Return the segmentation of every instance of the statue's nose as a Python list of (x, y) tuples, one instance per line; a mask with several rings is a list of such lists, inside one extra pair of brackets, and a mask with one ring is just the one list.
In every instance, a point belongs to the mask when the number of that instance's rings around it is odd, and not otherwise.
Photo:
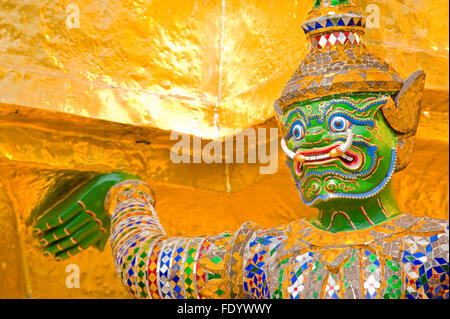
[(327, 130), (326, 130), (321, 127), (313, 127), (307, 129), (306, 134), (304, 139), (305, 141), (304, 147), (309, 147), (311, 148), (324, 146), (331, 143), (332, 141), (331, 137)]

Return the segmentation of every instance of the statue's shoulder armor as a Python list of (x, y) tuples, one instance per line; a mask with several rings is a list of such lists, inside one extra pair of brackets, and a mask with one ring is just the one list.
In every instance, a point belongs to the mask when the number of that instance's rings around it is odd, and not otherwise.
[(427, 257), (428, 262), (432, 262), (436, 258), (445, 260), (448, 265), (449, 258), (448, 256), (449, 252), (449, 224), (448, 220), (436, 219), (425, 217), (415, 217), (417, 220), (405, 233), (401, 238), (403, 243), (403, 261), (406, 262), (405, 256), (409, 255), (414, 256), (419, 256), (423, 255)]
[(253, 233), (252, 237), (248, 241), (246, 247), (246, 256), (244, 257), (254, 256), (255, 254), (268, 252), (276, 258), (279, 259), (288, 254), (293, 255), (291, 253), (300, 251), (310, 246), (309, 237), (312, 235), (313, 231), (312, 227), (307, 223), (305, 219), (300, 219), (293, 222), (268, 229), (259, 229)]
[(449, 224), (448, 220), (433, 219), (426, 217), (413, 217), (418, 220), (411, 226), (401, 238), (402, 242), (402, 262), (405, 280), (405, 294), (407, 298), (448, 298), (449, 294)]
[(243, 280), (244, 296), (247, 298), (282, 298), (282, 286), (285, 281), (283, 273), (288, 263), (300, 255), (310, 250), (308, 243), (304, 238), (311, 233), (311, 227), (306, 223), (304, 219), (300, 219), (288, 224), (281, 225), (270, 229), (257, 229), (248, 239), (243, 257)]

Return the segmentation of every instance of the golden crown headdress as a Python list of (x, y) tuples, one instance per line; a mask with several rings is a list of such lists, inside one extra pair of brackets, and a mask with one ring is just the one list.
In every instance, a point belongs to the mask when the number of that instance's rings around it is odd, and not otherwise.
[(416, 71), (405, 82), (401, 77), (388, 63), (384, 62), (369, 52), (363, 42), (362, 38), (365, 32), (366, 20), (364, 16), (358, 12), (353, 0), (316, 0), (307, 21), (301, 26), (307, 37), (310, 51), (287, 83), (280, 98), (275, 101), (274, 107), (278, 115), (282, 115), (284, 109), (293, 103), (320, 98), (324, 96), (360, 92), (374, 92), (387, 93), (393, 97), (393, 101), (385, 105), (382, 111), (386, 120), (398, 135), (398, 148), (397, 171), (403, 169), (409, 162), (411, 158), (415, 135), (418, 125), (425, 78), (424, 70)]

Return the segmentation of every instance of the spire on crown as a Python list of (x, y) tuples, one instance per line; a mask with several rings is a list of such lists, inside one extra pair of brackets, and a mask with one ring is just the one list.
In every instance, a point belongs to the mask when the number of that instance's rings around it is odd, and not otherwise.
[(313, 9), (309, 12), (308, 20), (301, 26), (309, 41), (310, 51), (303, 60), (286, 85), (280, 98), (275, 101), (274, 106), (278, 114), (283, 114), (283, 110), (291, 104), (297, 102), (320, 98), (325, 96), (341, 94), (349, 94), (361, 92), (377, 92), (394, 95), (403, 87), (403, 79), (390, 65), (368, 51), (361, 38), (365, 31), (366, 18), (358, 12), (356, 0), (315, 0)]
[(295, 103), (301, 103), (325, 97), (374, 92), (392, 97), (382, 109), (384, 117), (389, 124), (397, 134), (399, 140), (397, 151), (396, 172), (406, 167), (411, 159), (415, 136), (419, 122), (421, 105), (425, 80), (425, 74), (423, 70), (416, 71), (405, 81), (390, 65), (379, 57), (371, 53), (361, 41), (361, 37), (365, 31), (365, 19), (358, 11), (354, 0), (314, 0), (314, 6), (309, 14), (308, 21), (304, 23), (302, 27), (309, 41), (311, 50), (302, 61), (286, 85), (281, 95), (274, 103), (280, 125), (285, 126), (280, 116)]
[(313, 8), (309, 14), (309, 19), (301, 26), (307, 37), (311, 51), (347, 44), (359, 45), (361, 42), (361, 38), (365, 31), (365, 27), (366, 21), (364, 16), (358, 13), (355, 5), (352, 0), (315, 0)]

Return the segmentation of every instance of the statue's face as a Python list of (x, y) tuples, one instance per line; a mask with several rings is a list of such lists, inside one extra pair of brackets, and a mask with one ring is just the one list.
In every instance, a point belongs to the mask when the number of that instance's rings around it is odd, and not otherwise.
[[(289, 149), (304, 156), (304, 163), (287, 160), (303, 201), (307, 204), (315, 206), (325, 201), (342, 200), (342, 198), (361, 199), (373, 196), (379, 192), (389, 182), (394, 170), (396, 154), (396, 137), (394, 133), (384, 120), (381, 109), (388, 101), (389, 96), (371, 93), (336, 97), (329, 97), (318, 100), (294, 103), (288, 107), (281, 118), (285, 129), (285, 139)], [(353, 141), (350, 148), (343, 155), (335, 157), (329, 157), (331, 151), (347, 141), (349, 128), (353, 134)]]

